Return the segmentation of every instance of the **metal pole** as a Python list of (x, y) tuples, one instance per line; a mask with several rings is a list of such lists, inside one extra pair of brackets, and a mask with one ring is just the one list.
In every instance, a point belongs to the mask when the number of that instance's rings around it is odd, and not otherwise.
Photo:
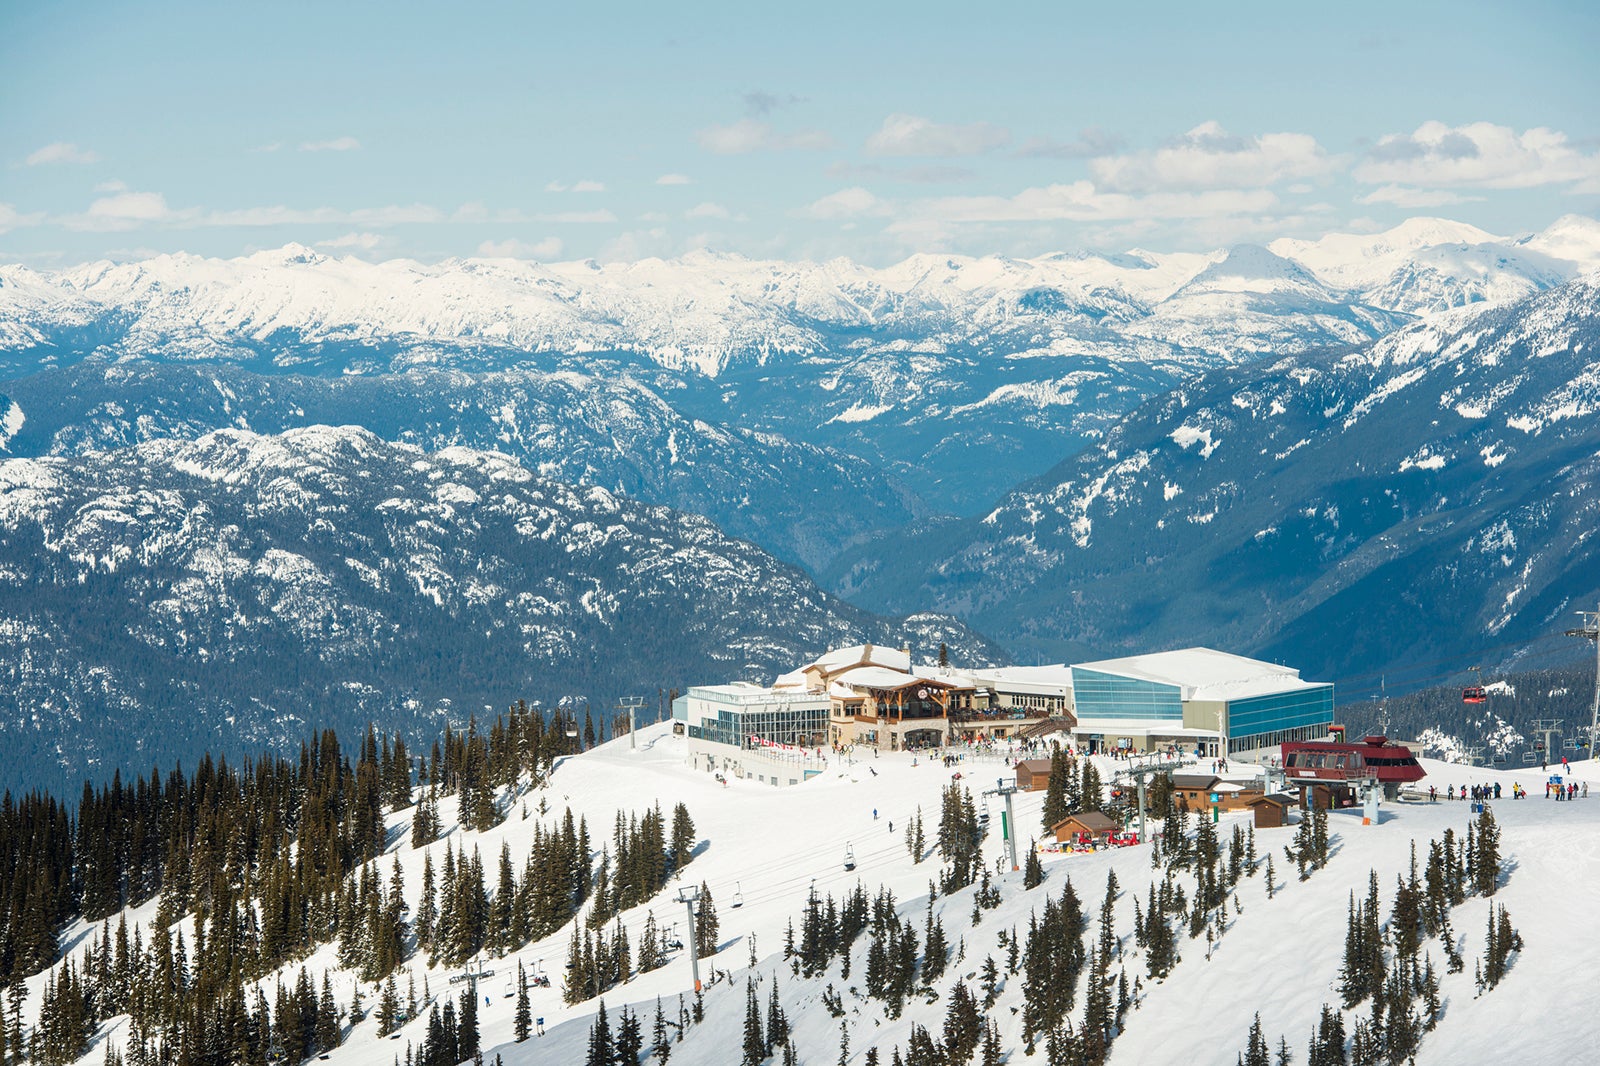
[(1016, 789), (1014, 783), (1009, 788), (1003, 789), (1008, 824), (1006, 836), (1006, 842), (1013, 873), (1020, 869), (1017, 856), (1014, 807), (1013, 800)]
[(1142, 845), (1146, 840), (1146, 775), (1142, 769), (1135, 773), (1137, 785), (1137, 798), (1140, 828), (1139, 833), (1139, 841)]
[(1593, 615), (1593, 624), (1588, 624), (1589, 620), (1586, 618), (1585, 632), (1595, 639), (1597, 656), (1596, 660), (1597, 668), (1595, 690), (1592, 707), (1589, 735), (1589, 758), (1596, 759), (1596, 746), (1600, 743), (1600, 609)]
[(628, 718), (628, 728), (630, 744), (630, 751), (637, 751), (636, 738), (637, 712), (645, 704), (645, 697), (633, 696), (619, 699), (619, 707), (627, 712)]
[(1589, 730), (1589, 755), (1591, 759), (1597, 758), (1597, 748), (1600, 748), (1600, 609), (1592, 615), (1586, 612), (1579, 612), (1582, 623), (1581, 628), (1565, 630), (1565, 634), (1595, 641), (1596, 647), (1596, 681), (1591, 713), (1591, 724)]
[(695, 917), (695, 905), (699, 896), (699, 887), (691, 885), (680, 889), (677, 899), (686, 905), (688, 920), (688, 938), (687, 947), (691, 962), (694, 990), (698, 993), (702, 988), (699, 972)]

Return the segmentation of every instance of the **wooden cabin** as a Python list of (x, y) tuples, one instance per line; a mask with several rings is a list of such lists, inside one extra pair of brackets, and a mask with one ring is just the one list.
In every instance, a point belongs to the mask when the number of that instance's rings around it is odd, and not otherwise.
[(1047, 788), (1052, 759), (1043, 759), (1027, 759), (1019, 760), (1015, 768), (1016, 784), (1020, 791), (1038, 791)]
[(1288, 818), (1287, 813), (1289, 807), (1295, 805), (1294, 796), (1285, 794), (1257, 795), (1247, 803), (1252, 812), (1254, 828), (1279, 828), (1287, 824)]
[(1106, 844), (1110, 837), (1117, 832), (1118, 827), (1116, 822), (1104, 814), (1097, 812), (1087, 812), (1078, 814), (1069, 815), (1053, 826), (1051, 831), (1059, 844), (1081, 843), (1085, 840), (1101, 845)]
[(1172, 774), (1172, 802), (1192, 812), (1205, 812), (1214, 807), (1226, 812), (1245, 809), (1262, 796), (1261, 787), (1236, 784), (1212, 775)]

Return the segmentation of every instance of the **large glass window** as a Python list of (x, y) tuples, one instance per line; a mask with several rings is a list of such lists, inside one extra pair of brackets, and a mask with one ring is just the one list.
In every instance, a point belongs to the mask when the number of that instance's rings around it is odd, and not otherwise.
[(1177, 686), (1074, 667), (1072, 671), (1077, 713), (1079, 719), (1100, 718), (1152, 719), (1182, 721), (1181, 695)]
[(1230, 701), (1228, 713), (1228, 731), (1231, 739), (1248, 737), (1315, 726), (1325, 726), (1333, 722), (1333, 685), (1327, 684), (1287, 692)]

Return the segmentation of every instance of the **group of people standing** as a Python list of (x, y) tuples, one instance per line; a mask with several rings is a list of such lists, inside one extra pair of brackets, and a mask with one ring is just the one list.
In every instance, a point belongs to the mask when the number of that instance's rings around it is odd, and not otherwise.
[[(1447, 784), (1442, 791), (1446, 801), (1470, 799), (1475, 802), (1502, 799), (1502, 783), (1496, 782), (1492, 784), (1468, 785), (1463, 783), (1458, 789), (1452, 784)], [(1588, 782), (1564, 782), (1559, 777), (1552, 777), (1546, 784), (1546, 798), (1561, 801), (1568, 801), (1588, 797)], [(1519, 800), (1526, 797), (1527, 791), (1518, 781), (1511, 784), (1512, 798)], [(1429, 802), (1437, 802), (1438, 790), (1429, 785)]]
[[(1579, 788), (1578, 783), (1569, 781), (1564, 784), (1559, 778), (1552, 778), (1546, 782), (1546, 799), (1553, 798), (1558, 801), (1570, 801), (1578, 798)], [(1587, 799), (1588, 791), (1588, 784), (1586, 780), (1582, 785), (1582, 797)]]

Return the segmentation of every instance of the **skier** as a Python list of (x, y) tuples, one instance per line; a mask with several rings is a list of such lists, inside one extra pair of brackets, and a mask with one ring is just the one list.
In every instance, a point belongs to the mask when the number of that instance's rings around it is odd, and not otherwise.
[(873, 810), (873, 820), (877, 820), (879, 816), (878, 810), (875, 807)]
[(888, 823), (888, 831), (892, 834), (894, 831), (893, 823), (891, 819)]

